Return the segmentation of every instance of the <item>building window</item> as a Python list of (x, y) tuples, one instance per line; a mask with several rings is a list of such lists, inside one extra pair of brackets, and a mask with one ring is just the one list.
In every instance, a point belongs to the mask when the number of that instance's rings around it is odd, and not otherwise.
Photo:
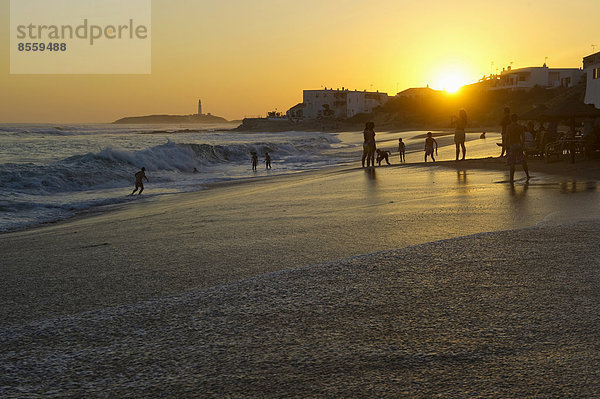
[(600, 77), (600, 68), (594, 68), (593, 71), (593, 79), (599, 79)]

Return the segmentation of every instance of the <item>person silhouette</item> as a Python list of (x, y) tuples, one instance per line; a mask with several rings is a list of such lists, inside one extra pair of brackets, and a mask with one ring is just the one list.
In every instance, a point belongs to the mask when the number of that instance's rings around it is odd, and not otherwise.
[(373, 122), (367, 122), (364, 129), (363, 134), (364, 139), (363, 148), (362, 163), (362, 167), (365, 167), (365, 159), (367, 167), (371, 166), (375, 166), (375, 156), (376, 148), (374, 126), (375, 126)]
[(251, 152), (252, 158), (252, 170), (255, 171), (257, 170), (258, 161), (258, 157), (256, 152)]
[(431, 156), (432, 161), (435, 162), (434, 153), (434, 143), (435, 145), (435, 153), (437, 156), (438, 145), (437, 141), (432, 137), (432, 132), (428, 132), (425, 141), (425, 147), (424, 151), (425, 151), (424, 161), (427, 162), (427, 156)]
[(271, 158), (268, 152), (265, 152), (265, 157), (266, 169), (271, 169)]
[(406, 149), (405, 143), (404, 143), (402, 138), (397, 139), (399, 140), (398, 149), (400, 158), (400, 162), (405, 162), (405, 147)]
[(462, 149), (462, 156), (461, 160), (465, 160), (466, 154), (466, 150), (465, 143), (466, 135), (465, 130), (467, 123), (467, 115), (465, 110), (460, 110), (457, 117), (452, 117), (451, 122), (455, 129), (454, 140), (456, 148), (456, 161), (458, 161), (461, 149)]
[(144, 177), (148, 183), (149, 181), (145, 174), (145, 169), (143, 166), (140, 171), (138, 171), (135, 175), (135, 188), (131, 194), (129, 195), (134, 195), (138, 188), (140, 189), (138, 195), (141, 195), (144, 189), (143, 181)]
[(507, 162), (510, 166), (510, 183), (514, 183), (515, 164), (520, 163), (521, 164), (528, 180), (530, 179), (527, 162), (527, 160), (524, 154), (524, 149), (525, 137), (524, 128), (518, 124), (518, 116), (514, 113), (511, 117), (511, 123), (507, 126), (506, 135), (506, 144), (507, 150), (506, 154)]

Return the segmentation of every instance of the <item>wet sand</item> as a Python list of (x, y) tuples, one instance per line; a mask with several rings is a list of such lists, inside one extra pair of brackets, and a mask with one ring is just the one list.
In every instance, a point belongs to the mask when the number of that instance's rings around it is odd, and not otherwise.
[[(24, 398), (35, 394), (96, 394), (100, 396), (265, 396), (378, 395), (507, 396), (591, 393), (598, 388), (597, 312), (598, 253), (595, 243), (600, 227), (594, 222), (571, 225), (572, 220), (599, 220), (599, 194), (594, 172), (571, 170), (561, 161), (562, 174), (546, 175), (532, 165), (533, 181), (506, 185), (507, 170), (497, 171), (499, 159), (364, 169), (350, 167), (218, 185), (202, 192), (145, 199), (133, 204), (28, 231), (0, 235), (1, 262), (0, 303), (3, 376), (0, 393)], [(481, 235), (405, 248), (412, 245), (483, 232), (530, 227), (537, 228)]]
[(59, 396), (130, 397), (583, 397), (596, 397), (600, 391), (600, 312), (598, 308), (600, 267), (597, 238), (600, 234), (600, 223), (582, 223), (571, 226), (547, 227), (475, 235), (280, 272), (168, 298), (33, 322), (16, 327), (0, 328), (3, 351), (0, 355), (0, 393), (5, 397)]

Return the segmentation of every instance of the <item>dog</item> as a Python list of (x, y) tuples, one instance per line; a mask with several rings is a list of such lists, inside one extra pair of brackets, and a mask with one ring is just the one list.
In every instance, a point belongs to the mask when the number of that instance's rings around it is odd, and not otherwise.
[(390, 151), (386, 151), (377, 149), (376, 151), (377, 155), (376, 162), (377, 160), (378, 166), (382, 166), (381, 165), (382, 160), (385, 160), (388, 166), (392, 164), (389, 161), (389, 159)]

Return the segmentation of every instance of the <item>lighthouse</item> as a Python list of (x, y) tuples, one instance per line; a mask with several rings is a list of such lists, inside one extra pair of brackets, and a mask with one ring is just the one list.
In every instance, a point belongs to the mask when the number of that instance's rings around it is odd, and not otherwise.
[(199, 99), (198, 102), (198, 115), (202, 115), (202, 106), (201, 99)]

